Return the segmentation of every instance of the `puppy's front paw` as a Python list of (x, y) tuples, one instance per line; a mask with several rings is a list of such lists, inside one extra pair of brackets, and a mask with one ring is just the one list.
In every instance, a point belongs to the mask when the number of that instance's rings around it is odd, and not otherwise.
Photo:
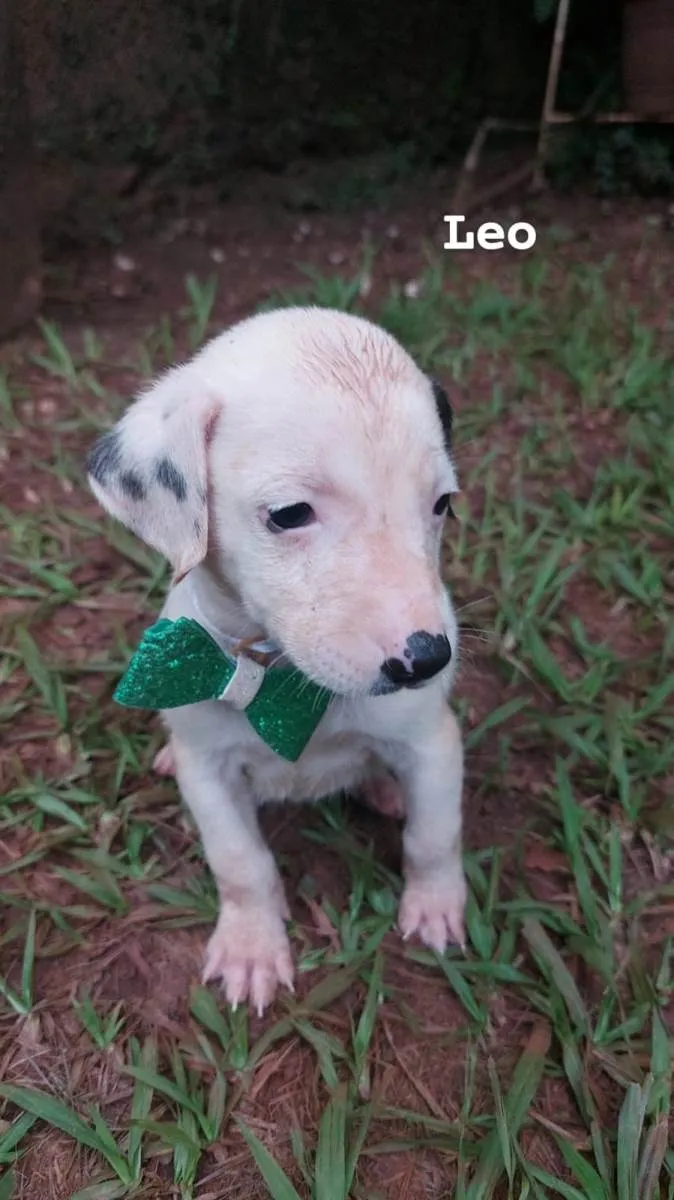
[(227, 901), (221, 909), (216, 928), (208, 943), (203, 978), (204, 982), (221, 978), (227, 1001), (234, 1007), (247, 1000), (251, 1001), (259, 1016), (273, 999), (279, 984), (293, 991), (293, 968), (290, 946), (282, 918), (275, 909), (258, 906), (243, 906)]
[(440, 877), (433, 875), (426, 878), (422, 876), (408, 882), (405, 887), (399, 908), (398, 923), (404, 940), (416, 933), (425, 944), (440, 953), (444, 952), (449, 941), (455, 941), (461, 948), (465, 948), (464, 913), (466, 898), (466, 885), (463, 873), (461, 869)]

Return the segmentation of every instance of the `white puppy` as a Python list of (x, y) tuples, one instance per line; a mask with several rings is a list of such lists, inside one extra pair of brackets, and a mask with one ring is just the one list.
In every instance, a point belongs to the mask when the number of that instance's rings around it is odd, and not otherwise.
[(288, 762), (266, 745), (242, 712), (222, 698), (164, 711), (181, 792), (196, 820), (221, 899), (219, 919), (208, 946), (205, 979), (221, 978), (231, 1004), (250, 999), (261, 1012), (280, 983), (292, 988), (293, 965), (284, 921), (288, 914), (280, 875), (258, 828), (256, 810), (263, 801), (318, 798), (338, 790), (398, 788), (407, 813), (403, 838), (405, 883), (399, 913), (399, 929), (442, 952), (450, 938), (462, 943), (465, 888), (461, 859), (462, 746), (457, 723), (446, 702), (457, 654), (457, 621), (438, 569), (443, 521), (457, 483), (451, 457), (451, 410), (446, 396), (390, 335), (364, 319), (329, 310), (299, 307), (256, 315), (215, 338), (192, 360), (169, 371), (133, 404), (115, 429), (100, 440), (89, 458), (90, 485), (104, 507), (171, 560), (175, 577), (162, 616), (195, 618), (226, 651), (239, 639), (269, 638), (304, 676), (336, 694), (298, 762)]

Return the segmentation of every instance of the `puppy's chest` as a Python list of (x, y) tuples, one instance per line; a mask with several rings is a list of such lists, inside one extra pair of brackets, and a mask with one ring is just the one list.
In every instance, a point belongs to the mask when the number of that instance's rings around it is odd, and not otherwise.
[(289, 763), (265, 748), (241, 747), (232, 749), (227, 757), (226, 774), (233, 782), (242, 776), (259, 801), (304, 800), (315, 800), (337, 791), (354, 789), (372, 770), (376, 761), (373, 751), (364, 738), (354, 734), (338, 734), (330, 737), (316, 738), (316, 744), (308, 746), (297, 763)]

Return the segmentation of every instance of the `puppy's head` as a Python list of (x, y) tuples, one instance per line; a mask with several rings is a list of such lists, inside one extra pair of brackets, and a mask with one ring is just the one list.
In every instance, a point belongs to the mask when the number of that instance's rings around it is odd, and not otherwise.
[(427, 378), (391, 336), (363, 319), (323, 309), (287, 309), (255, 316), (213, 340), (191, 361), (170, 371), (130, 408), (117, 426), (96, 444), (88, 462), (92, 491), (111, 513), (170, 559), (178, 578), (206, 558), (238, 593), (247, 615), (279, 643), (290, 660), (313, 680), (339, 693), (383, 692), (422, 684), (445, 668), (456, 650), (456, 620), (438, 571), (441, 527), (457, 484), (451, 457), (451, 408), (441, 387)]

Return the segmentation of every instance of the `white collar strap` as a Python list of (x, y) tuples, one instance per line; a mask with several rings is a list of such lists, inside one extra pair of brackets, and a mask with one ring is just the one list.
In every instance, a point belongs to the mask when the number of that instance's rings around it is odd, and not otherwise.
[[(238, 659), (242, 657), (233, 652), (245, 639), (225, 633), (213, 624), (206, 615), (200, 602), (192, 577), (189, 574), (185, 581), (191, 602), (195, 610), (200, 623), (209, 633), (224, 652), (233, 659)], [(246, 649), (254, 653), (273, 657), (274, 663), (281, 658), (283, 653), (280, 647), (271, 639), (261, 639), (251, 643), (246, 640)], [(253, 659), (248, 660), (258, 666)], [(228, 701), (233, 702), (228, 695)]]

